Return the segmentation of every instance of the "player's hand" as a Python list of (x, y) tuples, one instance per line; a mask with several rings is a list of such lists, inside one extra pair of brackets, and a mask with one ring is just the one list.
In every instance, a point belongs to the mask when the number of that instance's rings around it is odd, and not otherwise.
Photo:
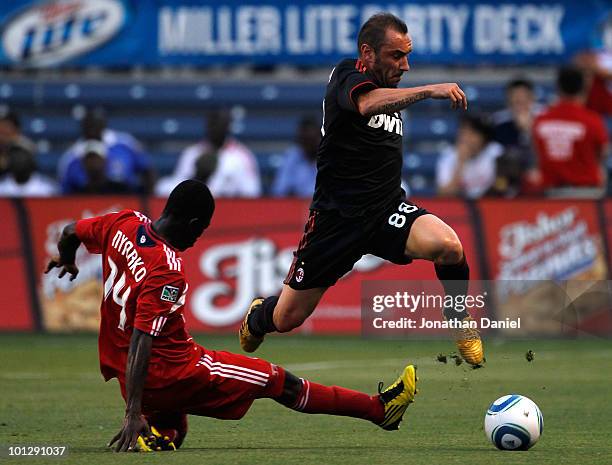
[(139, 414), (126, 414), (122, 429), (113, 438), (108, 445), (110, 448), (116, 441), (117, 443), (114, 449), (117, 452), (137, 451), (136, 444), (140, 435), (147, 437), (152, 435), (149, 425), (143, 415)]
[(70, 281), (72, 281), (78, 276), (79, 270), (75, 263), (63, 263), (59, 256), (55, 256), (50, 259), (44, 272), (45, 274), (55, 268), (62, 268), (57, 278), (61, 278), (67, 274), (70, 274)]
[(455, 83), (445, 83), (430, 85), (429, 89), (431, 93), (430, 97), (434, 99), (447, 99), (451, 100), (451, 109), (462, 108), (467, 111), (467, 98), (463, 90)]

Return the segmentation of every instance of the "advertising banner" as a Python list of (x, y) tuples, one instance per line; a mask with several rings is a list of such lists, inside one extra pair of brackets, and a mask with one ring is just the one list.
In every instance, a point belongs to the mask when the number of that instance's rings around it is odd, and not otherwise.
[[(612, 333), (612, 325), (602, 326), (601, 321), (610, 321), (610, 305), (608, 301), (608, 292), (594, 292), (594, 282), (607, 280), (608, 267), (596, 203), (590, 201), (516, 200), (506, 202), (497, 200), (484, 200), (478, 203), (481, 213), (486, 250), (492, 279), (496, 280), (496, 314), (498, 318), (521, 316), (523, 334), (562, 335), (572, 335), (581, 332), (608, 334)], [(583, 296), (591, 299), (599, 295), (603, 298), (600, 304), (590, 303), (582, 308), (575, 303)]]
[(34, 266), (37, 289), (42, 315), (43, 327), (49, 331), (92, 330), (97, 332), (99, 325), (99, 311), (102, 294), (102, 256), (89, 254), (82, 245), (77, 252), (77, 264), (80, 271), (78, 277), (73, 281), (66, 279), (57, 279), (58, 270), (54, 270), (48, 274), (43, 273), (49, 257), (57, 254), (57, 243), (65, 225), (80, 219), (104, 214), (128, 208), (139, 210), (141, 206), (138, 198), (128, 197), (84, 197), (78, 198), (32, 199), (24, 200), (26, 210), (29, 215), (34, 254)]
[(26, 254), (22, 247), (21, 232), (15, 207), (11, 200), (0, 199), (0, 218), (2, 218), (2, 225), (0, 237), (0, 269), (3, 270), (0, 297), (0, 330), (33, 330), (35, 326), (34, 320), (32, 296), (28, 283), (28, 271)]
[[(190, 284), (186, 313), (189, 328), (195, 331), (231, 332), (237, 330), (252, 299), (257, 296), (278, 295), (303, 231), (307, 218), (309, 201), (289, 199), (233, 200), (219, 199), (212, 224), (198, 243), (182, 255), (187, 280)], [(356, 264), (355, 268), (328, 291), (314, 313), (298, 331), (309, 333), (348, 333), (357, 334), (361, 331), (360, 316), (361, 280), (422, 279), (436, 280), (432, 264), (425, 261), (417, 261), (407, 266), (397, 266), (372, 256), (366, 256)], [(458, 200), (429, 200), (418, 203), (441, 217), (456, 229), (463, 242), (470, 260), (474, 279), (480, 276), (473, 233), (465, 204)], [(154, 218), (162, 211), (165, 200), (157, 199), (151, 202), (151, 214)]]
[(407, 22), (413, 41), (413, 62), (441, 65), (465, 65), (556, 64), (564, 61), (579, 50), (604, 42), (610, 35), (612, 7), (604, 0), (585, 0), (581, 2), (562, 0), (494, 2), (433, 0), (422, 2), (374, 2), (363, 0), (348, 2), (324, 2), (309, 0), (256, 2), (246, 3), (236, 0), (213, 1), (179, 0), (4, 0), (0, 5), (0, 65), (36, 67), (93, 65), (105, 67), (190, 65), (199, 66), (239, 63), (332, 66), (344, 57), (356, 55), (356, 34), (362, 23), (371, 15), (382, 10), (393, 12)]

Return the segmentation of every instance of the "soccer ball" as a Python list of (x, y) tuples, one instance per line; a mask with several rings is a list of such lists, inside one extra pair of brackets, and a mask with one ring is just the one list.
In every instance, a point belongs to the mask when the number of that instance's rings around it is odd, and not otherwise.
[(537, 442), (543, 430), (543, 416), (537, 405), (530, 399), (524, 396), (516, 394), (511, 394), (499, 398), (490, 405), (485, 416), (484, 426), (485, 432), (490, 441), (500, 450), (527, 450)]

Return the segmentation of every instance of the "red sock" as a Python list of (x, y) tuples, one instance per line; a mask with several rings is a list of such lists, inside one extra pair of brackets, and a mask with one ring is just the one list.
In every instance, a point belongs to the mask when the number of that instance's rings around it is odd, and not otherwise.
[(384, 418), (384, 408), (378, 396), (371, 396), (367, 394), (336, 386), (326, 386), (318, 384), (302, 379), (302, 389), (295, 404), (292, 408), (303, 413), (316, 414), (326, 414), (344, 416), (348, 416), (368, 420), (378, 424), (382, 422)]

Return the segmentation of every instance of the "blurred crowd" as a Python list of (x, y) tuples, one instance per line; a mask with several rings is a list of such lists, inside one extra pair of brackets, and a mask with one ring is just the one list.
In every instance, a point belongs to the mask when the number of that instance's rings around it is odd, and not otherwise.
[[(492, 114), (466, 113), (461, 117), (455, 141), (439, 153), (436, 171), (436, 187), (438, 195), (477, 198), (488, 196), (509, 198), (524, 195), (572, 196), (596, 197), (605, 195), (608, 186), (606, 163), (609, 136), (604, 119), (612, 114), (612, 55), (585, 53), (577, 58), (575, 64), (558, 69), (555, 100), (548, 102), (538, 102), (532, 81), (521, 77), (511, 80), (506, 87), (506, 107)], [(151, 159), (136, 139), (129, 134), (107, 127), (105, 113), (98, 109), (88, 111), (80, 121), (80, 138), (60, 157), (55, 178), (46, 177), (37, 170), (35, 143), (22, 134), (19, 114), (7, 108), (0, 116), (0, 196), (8, 197), (83, 194), (123, 194), (127, 193), (167, 195), (178, 182), (192, 178), (206, 182), (216, 197), (258, 197), (264, 195), (310, 197), (314, 189), (316, 174), (316, 154), (321, 135), (319, 121), (313, 117), (304, 117), (297, 127), (294, 143), (282, 153), (275, 177), (269, 184), (263, 186), (256, 157), (247, 146), (231, 134), (231, 113), (224, 108), (207, 113), (203, 126), (205, 138), (185, 148), (177, 157), (173, 172), (168, 176), (157, 178)]]

